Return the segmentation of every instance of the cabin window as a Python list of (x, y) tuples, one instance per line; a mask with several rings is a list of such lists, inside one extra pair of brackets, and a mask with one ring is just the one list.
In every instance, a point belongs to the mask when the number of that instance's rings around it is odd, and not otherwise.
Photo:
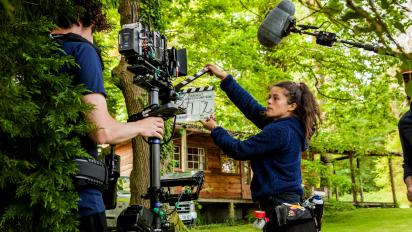
[(200, 148), (188, 147), (187, 162), (187, 167), (188, 169), (197, 170), (204, 170), (205, 168), (205, 153), (204, 148)]
[(235, 160), (231, 158), (226, 155), (222, 154), (220, 157), (221, 163), (221, 172), (223, 173), (238, 174), (238, 161)]
[(173, 160), (174, 164), (174, 168), (179, 168), (179, 169), (183, 168), (181, 166), (181, 150), (179, 146), (174, 146)]

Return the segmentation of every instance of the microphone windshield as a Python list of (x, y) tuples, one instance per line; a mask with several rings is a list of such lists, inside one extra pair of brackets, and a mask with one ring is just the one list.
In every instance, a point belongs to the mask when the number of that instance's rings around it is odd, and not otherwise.
[(277, 7), (271, 10), (264, 20), (259, 28), (258, 33), (258, 39), (261, 44), (267, 47), (272, 47), (280, 43), (281, 39), (287, 35), (290, 27), (294, 20), (292, 16), (294, 15), (295, 11), (294, 6), (290, 0), (283, 0)]

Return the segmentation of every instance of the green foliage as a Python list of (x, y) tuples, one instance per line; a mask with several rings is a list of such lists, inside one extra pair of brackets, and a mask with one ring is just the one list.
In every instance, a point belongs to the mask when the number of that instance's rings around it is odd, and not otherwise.
[[(163, 142), (164, 141), (161, 146), (161, 163), (165, 164), (161, 171), (163, 173), (162, 174), (170, 172), (172, 172), (174, 167), (174, 162), (169, 162), (174, 159), (173, 158), (173, 154), (174, 148), (172, 140), (173, 132), (173, 120), (168, 120), (165, 122), (165, 126), (163, 138)], [(165, 140), (167, 139), (168, 141)]]
[(103, 76), (105, 81), (104, 85), (107, 93), (106, 99), (109, 111), (113, 117), (120, 121), (126, 122), (128, 117), (123, 95), (117, 86), (118, 86), (116, 79), (112, 77), (112, 72), (113, 68), (119, 64), (119, 57), (117, 44), (118, 32), (120, 29), (120, 16), (116, 9), (109, 9), (105, 11), (108, 20), (111, 26), (112, 30), (108, 31), (94, 33), (94, 43), (98, 45), (102, 50), (102, 56), (104, 64)]
[[(326, 172), (326, 166), (322, 164), (319, 160), (313, 160), (315, 161), (309, 160), (302, 160), (303, 172), (302, 170), (303, 183), (305, 183), (305, 187), (319, 186), (320, 182), (321, 176), (325, 176)], [(305, 189), (305, 193), (310, 193), (309, 189)]]
[(327, 217), (331, 217), (338, 214), (339, 213), (345, 211), (351, 211), (356, 209), (351, 202), (343, 202), (331, 200), (328, 200), (324, 207), (324, 216)]
[(317, 1), (318, 5), (311, 2), (298, 0), (299, 2), (315, 11), (320, 15), (326, 15), (333, 24), (339, 25), (340, 28), (352, 34), (352, 36), (356, 39), (368, 37), (370, 38), (375, 37), (375, 41), (378, 41), (382, 44), (387, 45), (393, 43), (393, 36), (405, 32), (405, 28), (410, 26), (411, 22), (408, 18), (409, 10), (404, 6), (407, 1), (405, 0), (393, 2), (389, 3), (387, 0), (381, 1), (369, 1), (365, 0), (353, 1)]
[(157, 29), (158, 30), (162, 30), (163, 26), (161, 10), (163, 6), (161, 3), (165, 1), (158, 1), (142, 0), (140, 4), (140, 9), (141, 13), (140, 20), (147, 25), (149, 25)]
[[(375, 174), (373, 179), (377, 186), (384, 190), (389, 191), (390, 191), (391, 185), (389, 176), (388, 159), (387, 157), (381, 157), (374, 160), (376, 171), (375, 169)], [(401, 190), (406, 189), (403, 178), (403, 170), (400, 168), (396, 168), (398, 167), (402, 167), (403, 159), (400, 157), (392, 157), (392, 163), (394, 179), (396, 188), (394, 189)], [(404, 193), (402, 190), (402, 194)]]
[(80, 145), (79, 136), (86, 136), (91, 129), (81, 116), (91, 108), (81, 102), (84, 87), (72, 85), (72, 77), (65, 74), (58, 74), (63, 65), (75, 66), (73, 58), (58, 55), (58, 46), (47, 34), (54, 27), (52, 23), (59, 11), (64, 10), (68, 16), (79, 11), (70, 7), (71, 1), (40, 1), (35, 3), (20, 1), (1, 1), (3, 8), (0, 7), (0, 60), (0, 148), (0, 186), (0, 231), (77, 231), (77, 207), (78, 195), (75, 193), (71, 178), (76, 171), (76, 166), (72, 160), (76, 157), (87, 155)]
[(168, 218), (169, 222), (172, 223), (174, 231), (177, 232), (189, 232), (188, 228), (186, 227), (180, 218), (177, 212), (178, 211), (174, 211)]
[(56, 52), (57, 47), (45, 33), (50, 26), (45, 20), (21, 25), (15, 25), (3, 28), (0, 39), (5, 42), (0, 57), (2, 61), (0, 73), (1, 78), (0, 121), (1, 140), (0, 145), (1, 158), (0, 167), (3, 171), (0, 176), (1, 194), (6, 203), (1, 210), (2, 214), (0, 225), (1, 231), (73, 231), (76, 224), (75, 208), (78, 197), (73, 191), (71, 176), (75, 173), (76, 167), (72, 161), (73, 157), (84, 154), (77, 136), (87, 134), (88, 126), (81, 119), (80, 112), (87, 110), (86, 106), (82, 104), (80, 99), (83, 88), (72, 85), (70, 76), (55, 74), (64, 63), (74, 64), (72, 60), (60, 58)]

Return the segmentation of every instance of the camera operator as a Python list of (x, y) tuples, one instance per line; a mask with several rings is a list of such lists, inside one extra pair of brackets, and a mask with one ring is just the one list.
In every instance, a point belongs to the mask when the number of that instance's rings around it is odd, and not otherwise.
[[(103, 66), (100, 51), (93, 43), (93, 32), (109, 28), (105, 16), (102, 12), (102, 6), (99, 1), (83, 0), (74, 0), (74, 5), (83, 9), (77, 19), (71, 19), (65, 15), (61, 15), (56, 22), (57, 26), (51, 33), (55, 40), (60, 43), (65, 55), (69, 55), (74, 57), (78, 67), (64, 67), (62, 71), (74, 75), (73, 83), (78, 84), (83, 84), (88, 91), (82, 97), (83, 102), (90, 104), (95, 107), (84, 116), (95, 125), (95, 129), (91, 132), (89, 136), (81, 138), (82, 147), (93, 157), (97, 159), (97, 144), (114, 144), (131, 139), (137, 136), (156, 137), (161, 139), (163, 134), (163, 119), (158, 117), (149, 117), (135, 122), (123, 123), (117, 121), (111, 117), (108, 111), (106, 101), (106, 93), (103, 82), (102, 69)], [(101, 191), (93, 187), (86, 187), (77, 190), (80, 197), (78, 204), (78, 212), (80, 216), (80, 231), (106, 231), (105, 205), (104, 204)]]
[(267, 107), (262, 106), (235, 81), (233, 77), (212, 64), (205, 66), (222, 81), (220, 85), (230, 99), (242, 112), (245, 116), (261, 129), (259, 133), (246, 140), (242, 141), (235, 139), (224, 129), (218, 126), (213, 117), (201, 122), (205, 128), (211, 131), (211, 136), (219, 148), (227, 155), (237, 160), (250, 160), (253, 174), (251, 186), (252, 198), (266, 214), (271, 219), (262, 230), (267, 231), (316, 231), (314, 220), (308, 220), (295, 225), (278, 226), (274, 208), (283, 203), (297, 204), (301, 202), (303, 194), (301, 182), (301, 153), (308, 148), (308, 144), (312, 134), (317, 130), (320, 122), (320, 113), (318, 104), (313, 95), (305, 84), (288, 81), (281, 82), (271, 86), (267, 101)]
[[(410, 108), (401, 118), (399, 121), (398, 126), (401, 144), (402, 146), (404, 161), (403, 165), (404, 171), (404, 181), (406, 185), (407, 189), (407, 199), (412, 203), (412, 116)], [(412, 70), (403, 70), (402, 73), (405, 89), (408, 82), (411, 81), (412, 75)], [(410, 96), (406, 96), (411, 107), (411, 100)]]

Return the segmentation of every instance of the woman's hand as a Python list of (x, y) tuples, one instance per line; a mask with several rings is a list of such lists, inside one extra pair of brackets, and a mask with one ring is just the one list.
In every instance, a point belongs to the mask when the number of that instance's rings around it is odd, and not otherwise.
[(211, 131), (214, 128), (218, 126), (218, 125), (215, 120), (213, 116), (209, 116), (205, 121), (201, 120), (200, 121), (203, 125), (204, 128)]
[(219, 79), (224, 80), (228, 75), (228, 73), (217, 66), (213, 64), (210, 63), (205, 66), (205, 67), (209, 69), (209, 73), (212, 75), (212, 74), (219, 78)]

